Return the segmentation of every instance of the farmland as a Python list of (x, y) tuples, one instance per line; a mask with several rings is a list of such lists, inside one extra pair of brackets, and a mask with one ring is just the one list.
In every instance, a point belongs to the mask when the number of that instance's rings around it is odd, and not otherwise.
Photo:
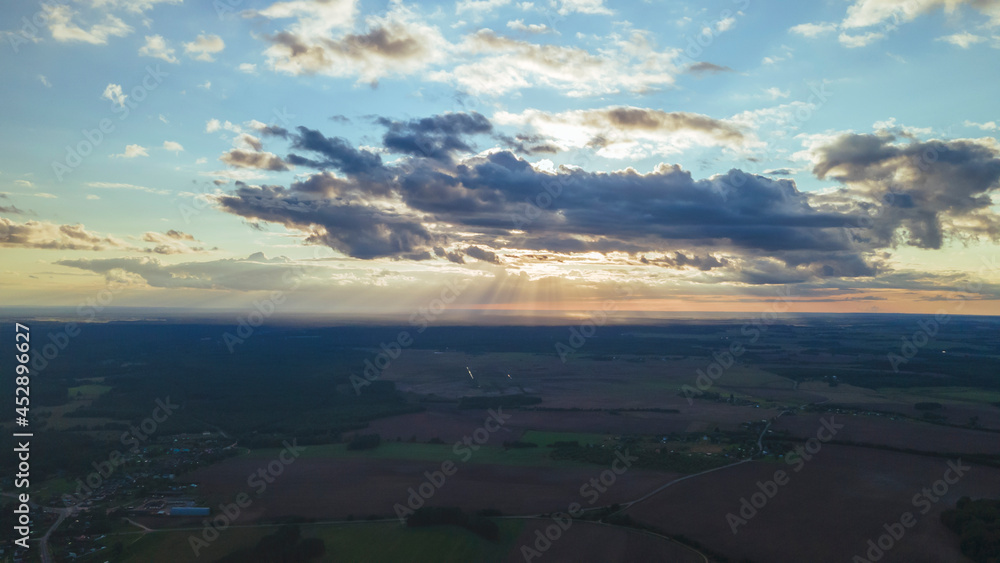
[[(167, 504), (207, 506), (215, 519), (243, 494), (248, 501), (206, 551), (213, 560), (244, 552), (288, 522), (300, 526), (302, 539), (322, 539), (327, 560), (393, 560), (405, 554), (436, 554), (439, 561), (524, 561), (519, 550), (575, 504), (578, 509), (564, 535), (539, 559), (725, 561), (842, 561), (864, 551), (866, 542), (913, 507), (912, 497), (941, 478), (949, 463), (958, 460), (972, 468), (931, 505), (886, 561), (962, 561), (958, 538), (938, 520), (962, 498), (1000, 498), (1000, 408), (995, 404), (1000, 387), (974, 370), (1000, 368), (994, 320), (955, 321), (949, 328), (970, 336), (965, 344), (941, 331), (941, 351), (914, 356), (898, 374), (888, 365), (889, 331), (907, 329), (909, 319), (843, 325), (839, 320), (821, 317), (772, 326), (750, 343), (738, 322), (688, 322), (659, 326), (609, 326), (563, 361), (554, 351), (566, 327), (433, 328), (364, 386), (356, 380), (392, 328), (270, 328), (240, 355), (222, 352), (216, 327), (114, 323), (98, 326), (81, 336), (81, 358), (73, 366), (53, 364), (42, 387), (42, 436), (51, 436), (52, 454), (53, 465), (40, 464), (40, 500), (56, 508), (112, 449), (127, 451), (127, 462), (76, 502), (77, 516), (52, 536), (56, 552), (66, 554), (84, 538), (101, 536), (102, 549), (81, 560), (97, 562), (114, 548), (127, 561), (156, 561), (166, 553), (189, 553), (188, 538), (206, 526), (202, 518), (165, 516)], [(425, 508), (451, 507), (498, 527), (492, 540), (455, 524), (412, 529), (403, 524), (409, 513)], [(788, 472), (790, 480), (733, 534), (729, 517), (779, 469)], [(123, 443), (164, 398), (177, 407), (131, 450)], [(129, 331), (143, 346), (125, 349), (108, 347), (117, 331)], [(274, 364), (272, 347), (284, 350), (285, 364)], [(839, 539), (817, 559), (814, 547)], [(824, 426), (837, 433), (817, 443)], [(804, 462), (803, 448), (821, 447)], [(736, 341), (745, 351), (726, 357)]]

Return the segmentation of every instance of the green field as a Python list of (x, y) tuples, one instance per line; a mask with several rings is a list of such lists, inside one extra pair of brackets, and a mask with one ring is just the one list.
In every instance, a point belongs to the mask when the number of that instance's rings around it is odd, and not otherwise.
[(892, 396), (897, 394), (916, 395), (931, 398), (983, 404), (987, 404), (1000, 402), (1000, 391), (990, 390), (968, 387), (915, 387), (906, 389), (892, 388), (886, 388), (878, 389), (879, 392)]
[(534, 443), (543, 448), (551, 445), (556, 442), (570, 442), (575, 441), (582, 445), (592, 444), (597, 445), (605, 443), (609, 443), (613, 441), (613, 437), (607, 434), (560, 432), (532, 431), (526, 431), (519, 441)]
[[(464, 456), (456, 455), (452, 450), (453, 444), (437, 444), (398, 442), (384, 442), (376, 448), (367, 450), (348, 450), (345, 444), (338, 444), (310, 446), (301, 454), (301, 458), (368, 459), (395, 459), (440, 462), (448, 460), (465, 463), (529, 466), (575, 467), (578, 463), (566, 461), (552, 460), (549, 455), (550, 449), (542, 447), (534, 448), (516, 448), (505, 450), (499, 445), (485, 445), (474, 451), (468, 461), (463, 461)], [(279, 453), (279, 449), (253, 450), (249, 457), (257, 459), (272, 459)], [(580, 436), (573, 434), (566, 434), (566, 436)]]
[[(324, 539), (327, 554), (321, 561), (381, 562), (386, 561), (461, 563), (470, 561), (499, 562), (505, 560), (523, 526), (523, 521), (510, 519), (496, 520), (500, 528), (500, 540), (492, 543), (465, 529), (451, 526), (439, 526), (415, 529), (407, 528), (396, 523), (304, 524), (300, 526), (303, 538), (316, 537)], [(148, 533), (132, 543), (131, 534), (115, 540), (126, 544), (123, 561), (130, 563), (173, 563), (195, 559), (189, 540), (193, 531), (185, 531)], [(201, 552), (197, 560), (210, 562), (238, 549), (252, 546), (263, 536), (273, 532), (278, 528), (262, 526), (225, 529), (217, 539)]]

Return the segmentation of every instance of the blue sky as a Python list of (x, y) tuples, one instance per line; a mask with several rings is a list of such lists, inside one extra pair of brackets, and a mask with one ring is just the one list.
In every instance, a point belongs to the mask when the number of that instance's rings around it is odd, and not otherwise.
[[(4, 6), (0, 62), (3, 136), (0, 157), (0, 249), (7, 265), (0, 277), (14, 305), (74, 305), (113, 281), (129, 288), (115, 303), (194, 307), (237, 306), (284, 287), (276, 274), (294, 267), (303, 276), (289, 309), (344, 311), (405, 311), (434, 295), (443, 279), (474, 282), (457, 306), (526, 309), (577, 309), (630, 288), (636, 310), (755, 310), (782, 286), (795, 287), (800, 310), (927, 312), (958, 296), (982, 300), (981, 312), (1000, 313), (995, 262), (1000, 151), (996, 97), (1000, 40), (1000, 1), (863, 0), (792, 4), (749, 0), (689, 3), (495, 0), (425, 3), (294, 0), (287, 2), (69, 0)], [(538, 207), (538, 221), (500, 223), (532, 206)], [(554, 181), (563, 187), (553, 203), (540, 205), (538, 197)]]

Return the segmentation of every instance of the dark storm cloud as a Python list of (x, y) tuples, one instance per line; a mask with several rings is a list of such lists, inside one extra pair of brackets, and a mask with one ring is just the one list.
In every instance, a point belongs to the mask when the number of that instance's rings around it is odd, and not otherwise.
[(318, 131), (301, 126), (297, 128), (298, 134), (291, 135), (293, 148), (310, 151), (322, 155), (323, 160), (312, 160), (292, 154), (287, 157), (288, 162), (295, 165), (302, 165), (317, 168), (333, 167), (349, 175), (358, 174), (367, 174), (382, 168), (382, 161), (380, 156), (367, 150), (356, 149), (345, 140), (341, 138), (327, 138)]
[(285, 138), (289, 135), (289, 131), (282, 127), (275, 125), (268, 125), (258, 129), (259, 133), (263, 136), (268, 137), (278, 137)]
[[(848, 185), (836, 193), (812, 194), (800, 191), (793, 180), (754, 175), (735, 170), (698, 181), (677, 165), (661, 165), (646, 174), (630, 169), (604, 173), (563, 166), (552, 172), (539, 170), (509, 149), (471, 157), (471, 136), (482, 135), (527, 146), (538, 140), (528, 135), (506, 137), (495, 134), (489, 120), (477, 113), (451, 113), (406, 121), (376, 119), (386, 130), (382, 140), (385, 149), (409, 156), (387, 165), (377, 153), (303, 127), (287, 134), (294, 148), (320, 155), (315, 159), (291, 155), (289, 163), (335, 168), (300, 178), (287, 187), (238, 185), (236, 190), (217, 198), (220, 208), (255, 223), (274, 222), (305, 233), (307, 242), (323, 244), (356, 258), (426, 259), (435, 256), (460, 264), (467, 257), (498, 264), (505, 248), (568, 255), (589, 252), (660, 256), (650, 263), (669, 268), (697, 269), (717, 280), (756, 284), (792, 283), (831, 278), (867, 278), (887, 272), (885, 249), (894, 245), (896, 229), (906, 229), (909, 244), (929, 246), (937, 240), (923, 224), (947, 230), (956, 217), (974, 232), (989, 232), (995, 223), (986, 193), (996, 187), (1000, 166), (995, 149), (968, 141), (891, 144), (892, 136), (848, 135), (816, 149), (816, 176), (836, 179)], [(721, 136), (740, 134), (702, 116), (608, 108), (599, 117), (623, 128), (697, 127)], [(881, 185), (887, 187), (905, 166), (906, 185), (894, 185), (892, 202), (874, 222), (869, 218)], [(933, 162), (925, 162), (931, 149), (937, 152)]]
[(731, 262), (724, 258), (720, 259), (711, 255), (700, 256), (694, 255), (689, 256), (681, 252), (676, 252), (672, 257), (668, 255), (658, 259), (650, 260), (645, 257), (640, 258), (641, 263), (677, 269), (689, 267), (695, 268), (702, 271), (709, 271), (713, 269), (727, 266)]
[(876, 203), (866, 206), (874, 218), (870, 221), (873, 241), (877, 245), (907, 244), (923, 248), (939, 249), (948, 236), (981, 236), (994, 240), (1000, 239), (1000, 222), (990, 210), (992, 205), (991, 194), (1000, 187), (1000, 152), (996, 147), (969, 140), (936, 141), (897, 143), (895, 136), (887, 134), (871, 135), (847, 134), (816, 150), (816, 161), (813, 172), (820, 178), (831, 178), (848, 185), (843, 194), (861, 196)]
[(559, 147), (549, 142), (545, 137), (538, 135), (531, 135), (519, 134), (513, 137), (503, 134), (498, 134), (494, 137), (505, 146), (517, 154), (526, 155), (531, 155), (543, 153), (554, 154), (562, 151)]
[(475, 246), (471, 246), (465, 249), (465, 254), (477, 260), (497, 264), (501, 263), (496, 253)]
[(466, 138), (471, 135), (490, 133), (493, 125), (487, 118), (476, 112), (470, 113), (448, 113), (411, 121), (396, 121), (385, 118), (379, 118), (375, 121), (388, 129), (381, 139), (386, 149), (394, 152), (441, 160), (450, 160), (453, 154), (460, 151), (473, 151)]
[(250, 186), (238, 183), (238, 189), (228, 195), (218, 196), (217, 201), (221, 209), (254, 221), (277, 223), (307, 233), (307, 242), (323, 244), (351, 256), (366, 259), (385, 257), (421, 256), (431, 245), (433, 238), (418, 218), (394, 213), (370, 205), (345, 203), (297, 190), (274, 186)]

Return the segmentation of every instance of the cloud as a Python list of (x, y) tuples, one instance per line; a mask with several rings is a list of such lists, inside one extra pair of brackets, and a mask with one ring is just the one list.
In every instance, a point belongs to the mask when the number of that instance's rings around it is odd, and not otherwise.
[(794, 26), (788, 30), (789, 32), (806, 37), (813, 38), (833, 32), (837, 30), (837, 24), (831, 23), (821, 23), (817, 24), (811, 23), (805, 23)]
[(554, 33), (554, 30), (549, 27), (545, 24), (527, 24), (527, 26), (521, 18), (516, 20), (508, 21), (506, 27), (514, 31), (531, 34), (537, 34)]
[[(305, 127), (297, 127), (298, 134), (286, 133), (280, 136), (291, 138), (293, 149), (309, 151), (321, 155), (321, 159), (309, 158), (294, 154), (290, 154), (287, 159), (291, 164), (307, 166), (319, 169), (334, 168), (349, 174), (366, 174), (379, 170), (382, 166), (381, 156), (365, 149), (356, 149), (343, 139), (337, 138), (327, 138), (318, 131), (309, 129)], [(273, 129), (265, 128), (264, 133), (275, 134)]]
[(611, 158), (632, 158), (638, 155), (653, 154), (671, 154), (692, 146), (723, 146), (733, 148), (741, 148), (748, 141), (743, 127), (727, 121), (715, 119), (704, 115), (684, 112), (666, 112), (659, 110), (626, 106), (614, 106), (600, 109), (576, 110), (553, 114), (535, 110), (527, 110), (519, 114), (501, 112), (493, 117), (500, 124), (526, 126), (562, 148), (595, 148), (599, 154)]
[(735, 72), (732, 68), (708, 62), (698, 62), (691, 65), (687, 68), (687, 71), (698, 74), (707, 73), (716, 74), (714, 73), (729, 72)]
[(28, 221), (21, 223), (0, 217), (0, 246), (63, 250), (88, 250), (97, 251), (111, 249), (133, 249), (123, 241), (113, 237), (100, 235), (86, 230), (82, 224), (70, 225), (60, 225), (45, 221)]
[(228, 165), (238, 168), (242, 168), (275, 171), (284, 171), (290, 168), (281, 158), (274, 154), (267, 152), (246, 151), (239, 149), (232, 149), (221, 156), (219, 160)]
[(52, 85), (49, 81), (44, 75), (40, 74), (36, 76), (39, 80), (45, 87), (50, 88), (52, 87)]
[[(848, 229), (860, 220), (857, 209), (843, 214), (832, 203), (829, 208), (812, 206), (811, 195), (798, 191), (793, 182), (750, 175), (737, 171), (698, 181), (678, 166), (661, 165), (648, 174), (629, 169), (613, 172), (588, 172), (577, 168), (539, 169), (508, 151), (495, 150), (475, 155), (459, 146), (469, 146), (465, 136), (489, 133), (489, 122), (477, 114), (445, 114), (403, 122), (376, 120), (387, 128), (382, 147), (408, 156), (388, 165), (374, 154), (305, 128), (286, 134), (294, 146), (323, 156), (322, 162), (344, 175), (324, 171), (298, 179), (288, 187), (237, 183), (236, 190), (214, 197), (220, 209), (256, 223), (275, 223), (302, 234), (305, 243), (326, 245), (346, 255), (362, 259), (384, 258), (423, 260), (435, 255), (460, 264), (458, 250), (473, 258), (498, 264), (501, 251), (563, 253), (567, 259), (588, 254), (656, 252), (682, 244), (687, 248), (682, 257), (670, 255), (676, 266), (697, 268), (714, 262), (686, 261), (686, 257), (713, 256), (734, 280), (803, 279), (833, 275), (870, 275), (877, 267), (865, 254), (872, 249), (855, 243)], [(662, 113), (608, 111), (600, 116), (625, 128), (656, 129), (677, 120), (711, 128), (710, 123)], [(550, 198), (545, 208), (524, 208), (541, 193)], [(414, 138), (430, 139), (423, 151)]]
[(431, 72), (427, 75), (428, 79), (454, 83), (472, 95), (492, 97), (531, 87), (544, 87), (564, 92), (566, 96), (577, 97), (626, 92), (640, 94), (650, 92), (673, 84), (675, 75), (679, 72), (675, 64), (676, 51), (657, 49), (646, 32), (634, 31), (625, 36), (613, 35), (602, 40), (602, 47), (596, 54), (581, 48), (533, 43), (501, 36), (489, 29), (483, 29), (465, 38), (457, 48), (462, 57), (451, 69)]
[(238, 71), (250, 74), (257, 74), (257, 65), (252, 63), (241, 63), (238, 67)]
[(0, 205), (0, 213), (6, 213), (8, 214), (23, 215), (27, 213), (13, 205), (7, 206)]
[(127, 96), (124, 94), (121, 86), (113, 83), (109, 83), (102, 94), (102, 98), (106, 99), (123, 108)]
[[(290, 74), (320, 74), (342, 77), (357, 77), (357, 82), (375, 84), (383, 77), (420, 73), (429, 66), (442, 60), (451, 47), (437, 29), (420, 21), (415, 13), (400, 4), (394, 4), (388, 13), (365, 17), (363, 29), (353, 33), (332, 33), (333, 29), (343, 26), (309, 25), (301, 21), (289, 28), (265, 37), (271, 45), (264, 51), (272, 70)], [(337, 22), (348, 28), (353, 22)], [(266, 15), (268, 10), (259, 13)]]
[[(0, 205), (0, 213), (6, 213), (8, 214), (23, 215), (27, 213), (13, 205), (7, 206)], [(9, 199), (8, 195), (4, 193), (0, 193), (0, 199)]]
[(213, 55), (219, 53), (225, 48), (225, 44), (221, 37), (217, 35), (206, 35), (202, 34), (197, 37), (194, 42), (184, 43), (185, 54), (194, 59), (200, 61), (211, 62), (215, 60)]
[[(848, 8), (844, 18), (840, 23), (806, 23), (797, 25), (789, 29), (790, 32), (806, 37), (814, 38), (839, 30), (838, 41), (847, 48), (858, 48), (866, 46), (885, 37), (886, 33), (894, 30), (903, 24), (911, 22), (918, 17), (939, 10), (952, 14), (964, 6), (987, 17), (986, 26), (993, 27), (1000, 25), (1000, 0), (854, 0)], [(937, 39), (964, 48), (986, 39), (964, 31)]]
[(964, 123), (965, 126), (970, 127), (975, 127), (980, 129), (984, 131), (995, 131), (999, 128), (997, 123), (993, 121), (982, 123), (978, 123), (967, 120)]
[[(473, 259), (516, 269), (536, 262), (646, 266), (688, 271), (696, 284), (737, 284), (814, 283), (827, 278), (867, 278), (891, 271), (890, 251), (902, 245), (938, 249), (946, 237), (997, 239), (1000, 222), (990, 207), (1000, 173), (1000, 145), (994, 140), (919, 141), (911, 136), (897, 139), (887, 129), (872, 135), (827, 136), (810, 141), (814, 175), (843, 184), (839, 189), (803, 193), (791, 179), (776, 179), (735, 170), (698, 180), (678, 165), (660, 165), (645, 174), (630, 168), (610, 172), (590, 171), (577, 167), (533, 164), (509, 150), (471, 151), (470, 137), (496, 135), (489, 121), (477, 114), (443, 114), (404, 121), (375, 118), (385, 129), (381, 148), (356, 147), (344, 140), (303, 127), (277, 131), (268, 138), (286, 140), (295, 152), (287, 158), (321, 171), (298, 176), (290, 185), (251, 185), (238, 180), (235, 189), (212, 196), (218, 208), (255, 224), (274, 223), (299, 235), (304, 244), (323, 245), (355, 259), (438, 260), (464, 265)], [(694, 126), (722, 136), (739, 133), (708, 121), (638, 108), (613, 108), (563, 113), (615, 124), (627, 133)], [(404, 156), (386, 163), (379, 154), (388, 151)], [(884, 194), (891, 189), (892, 200), (877, 213)], [(912, 159), (937, 154), (925, 167)], [(789, 175), (792, 169), (769, 171), (773, 175)]]
[(962, 32), (937, 38), (936, 41), (944, 41), (963, 49), (967, 49), (971, 46), (978, 43), (985, 42), (987, 38), (973, 34), (967, 31)]
[(136, 144), (130, 144), (126, 146), (124, 153), (118, 154), (112, 154), (111, 157), (128, 158), (145, 157), (149, 156), (146, 148)]
[(172, 141), (164, 141), (162, 148), (168, 151), (174, 152), (176, 153), (185, 151), (184, 150), (183, 146), (179, 143)]
[(158, 58), (169, 63), (175, 64), (179, 62), (175, 55), (175, 49), (169, 47), (167, 41), (160, 35), (145, 36), (145, 44), (139, 50), (138, 55)]
[(861, 28), (875, 26), (889, 21), (896, 22), (910, 22), (918, 17), (939, 9), (943, 9), (947, 12), (953, 12), (961, 6), (967, 6), (989, 17), (991, 24), (1000, 24), (1000, 3), (996, 0), (855, 0), (853, 4), (848, 7), (846, 16), (841, 25), (845, 28)]
[(253, 220), (280, 224), (306, 234), (305, 243), (322, 244), (351, 256), (366, 259), (403, 255), (418, 256), (434, 245), (431, 234), (417, 219), (373, 205), (341, 203), (332, 198), (317, 197), (306, 194), (296, 186), (289, 190), (280, 187), (264, 186), (251, 186), (238, 182), (236, 191), (216, 198), (221, 210)]
[(787, 90), (783, 91), (776, 87), (772, 87), (763, 91), (773, 100), (781, 98), (788, 98), (790, 95), (790, 91)]
[(1000, 239), (1000, 219), (992, 210), (992, 196), (1000, 187), (1000, 145), (994, 140), (957, 139), (950, 141), (909, 139), (905, 144), (898, 143), (896, 135), (883, 131), (877, 134), (845, 134), (812, 149), (814, 174), (820, 178), (832, 178), (848, 187), (843, 193), (833, 193), (826, 197), (832, 200), (845, 196), (864, 202), (854, 206), (870, 213), (877, 212), (868, 235), (879, 246), (903, 244), (932, 249), (940, 249), (946, 238), (983, 238), (994, 241)]
[(561, 0), (557, 11), (561, 15), (567, 15), (577, 13), (596, 15), (612, 15), (614, 12), (605, 6), (603, 0)]
[(249, 291), (262, 290), (290, 290), (303, 280), (307, 282), (318, 275), (319, 271), (325, 269), (310, 265), (292, 263), (287, 257), (268, 258), (259, 252), (245, 258), (171, 264), (164, 264), (158, 259), (150, 256), (103, 259), (92, 259), (61, 260), (54, 263), (62, 266), (84, 270), (102, 275), (111, 280), (140, 280), (152, 287)]
[(153, 8), (158, 4), (180, 4), (183, 0), (92, 0), (93, 7), (98, 9), (113, 10), (123, 10), (135, 14), (140, 14)]
[(196, 242), (195, 238), (191, 235), (175, 230), (170, 230), (165, 233), (151, 232), (145, 232), (142, 238), (143, 241), (155, 244), (155, 246), (144, 251), (164, 255), (185, 254), (200, 253), (206, 250), (202, 247), (196, 247), (190, 246), (184, 241)]
[(207, 80), (203, 83), (196, 86), (199, 88), (201, 88), (206, 90), (210, 90), (212, 85), (211, 81)]
[(382, 138), (384, 146), (388, 151), (443, 160), (450, 159), (452, 155), (458, 152), (468, 152), (473, 150), (465, 138), (471, 135), (484, 134), (492, 131), (492, 125), (488, 119), (476, 112), (469, 113), (447, 113), (426, 118), (404, 122), (394, 121), (382, 118), (377, 121), (388, 129)]
[(265, 9), (255, 12), (247, 12), (251, 16), (259, 16), (271, 20), (296, 18), (296, 22), (287, 30), (296, 35), (315, 37), (327, 35), (333, 30), (340, 30), (349, 28), (353, 25), (357, 12), (356, 0), (329, 0), (325, 2), (318, 2), (306, 0), (293, 0), (282, 2), (277, 2)]
[(85, 185), (89, 187), (104, 189), (118, 189), (135, 190), (160, 195), (168, 195), (172, 192), (168, 190), (163, 190), (155, 189), (143, 186), (126, 183), (102, 182), (87, 182)]
[(172, 229), (163, 234), (173, 239), (180, 240), (196, 241), (193, 235)]
[(53, 38), (59, 42), (81, 42), (98, 45), (106, 44), (109, 37), (123, 37), (132, 32), (132, 28), (117, 17), (111, 14), (105, 14), (103, 20), (86, 28), (80, 26), (74, 20), (78, 15), (77, 11), (68, 5), (60, 4), (43, 4), (46, 24)]
[(838, 41), (847, 48), (857, 48), (864, 47), (872, 43), (885, 37), (884, 33), (878, 32), (870, 32), (853, 35), (841, 32), (838, 36)]
[(481, 248), (476, 246), (470, 246), (465, 249), (465, 253), (466, 255), (481, 261), (497, 264), (501, 263), (496, 253)]
[(461, 0), (456, 3), (456, 14), (460, 15), (469, 11), (473, 12), (475, 16), (480, 17), (496, 9), (504, 6), (510, 4), (511, 0)]

